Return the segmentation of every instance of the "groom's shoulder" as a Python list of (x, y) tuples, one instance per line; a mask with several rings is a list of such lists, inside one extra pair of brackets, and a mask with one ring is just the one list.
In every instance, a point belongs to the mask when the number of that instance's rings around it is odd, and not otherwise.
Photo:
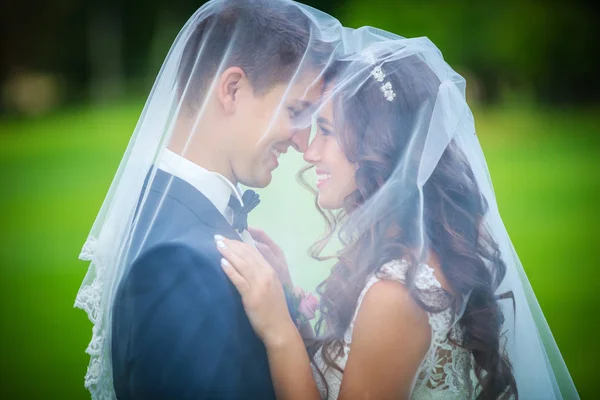
[(192, 247), (191, 245), (181, 241), (175, 241), (173, 242), (164, 242), (149, 247), (140, 252), (133, 260), (130, 264), (127, 275), (128, 280), (144, 278), (142, 280), (160, 280), (169, 277), (173, 279), (192, 279), (193, 277), (202, 275), (203, 279), (207, 279), (211, 272), (220, 272), (219, 262), (220, 258), (213, 242), (201, 243)]
[(146, 262), (152, 260), (158, 261), (159, 260), (168, 262), (179, 260), (199, 262), (208, 261), (212, 258), (211, 256), (217, 253), (216, 249), (211, 251), (207, 243), (199, 243), (198, 245), (194, 246), (182, 240), (175, 241), (161, 242), (144, 249), (136, 258), (133, 263), (142, 262)]

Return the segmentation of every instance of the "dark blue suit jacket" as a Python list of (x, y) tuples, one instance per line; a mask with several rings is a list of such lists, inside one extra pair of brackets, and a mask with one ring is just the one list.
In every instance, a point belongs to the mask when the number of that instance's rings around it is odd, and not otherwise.
[(216, 233), (239, 241), (239, 236), (208, 199), (186, 182), (158, 169), (150, 186), (147, 199), (137, 213), (137, 222), (128, 256), (128, 266), (115, 295), (113, 306), (112, 329), (112, 361), (114, 385), (118, 400), (140, 399), (274, 399), (274, 395), (265, 348), (253, 331), (242, 305), (241, 298), (220, 267), (220, 258), (213, 237)]

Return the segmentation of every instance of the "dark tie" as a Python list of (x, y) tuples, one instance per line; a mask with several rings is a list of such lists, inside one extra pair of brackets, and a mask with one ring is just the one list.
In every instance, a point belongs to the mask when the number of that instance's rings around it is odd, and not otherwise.
[(233, 210), (234, 214), (233, 222), (232, 227), (241, 233), (248, 228), (247, 219), (248, 214), (260, 203), (259, 195), (252, 190), (246, 190), (242, 196), (242, 201), (245, 206), (242, 206), (236, 196), (232, 195), (230, 198), (228, 205)]

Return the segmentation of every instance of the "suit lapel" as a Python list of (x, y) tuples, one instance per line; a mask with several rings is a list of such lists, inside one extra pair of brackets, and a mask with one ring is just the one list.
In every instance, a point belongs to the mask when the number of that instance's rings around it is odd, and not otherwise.
[(235, 240), (239, 240), (241, 238), (229, 223), (208, 198), (187, 182), (164, 171), (156, 168), (156, 173), (152, 182), (150, 190), (161, 195), (165, 195), (173, 198), (188, 208), (206, 225), (212, 228), (217, 232), (222, 235)]

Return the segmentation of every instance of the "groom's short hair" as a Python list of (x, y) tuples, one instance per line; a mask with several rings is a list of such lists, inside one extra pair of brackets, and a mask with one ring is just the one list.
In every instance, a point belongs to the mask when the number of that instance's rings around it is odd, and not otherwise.
[(184, 102), (194, 108), (204, 97), (205, 92), (218, 72), (232, 66), (237, 66), (243, 69), (258, 96), (266, 92), (276, 84), (290, 80), (297, 70), (301, 62), (310, 65), (326, 65), (332, 50), (331, 44), (314, 39), (312, 30), (317, 28), (313, 21), (300, 9), (299, 5), (287, 0), (219, 0), (210, 5), (215, 9), (208, 10), (209, 16), (201, 18), (185, 45), (178, 72), (177, 84), (179, 98), (185, 93)]

